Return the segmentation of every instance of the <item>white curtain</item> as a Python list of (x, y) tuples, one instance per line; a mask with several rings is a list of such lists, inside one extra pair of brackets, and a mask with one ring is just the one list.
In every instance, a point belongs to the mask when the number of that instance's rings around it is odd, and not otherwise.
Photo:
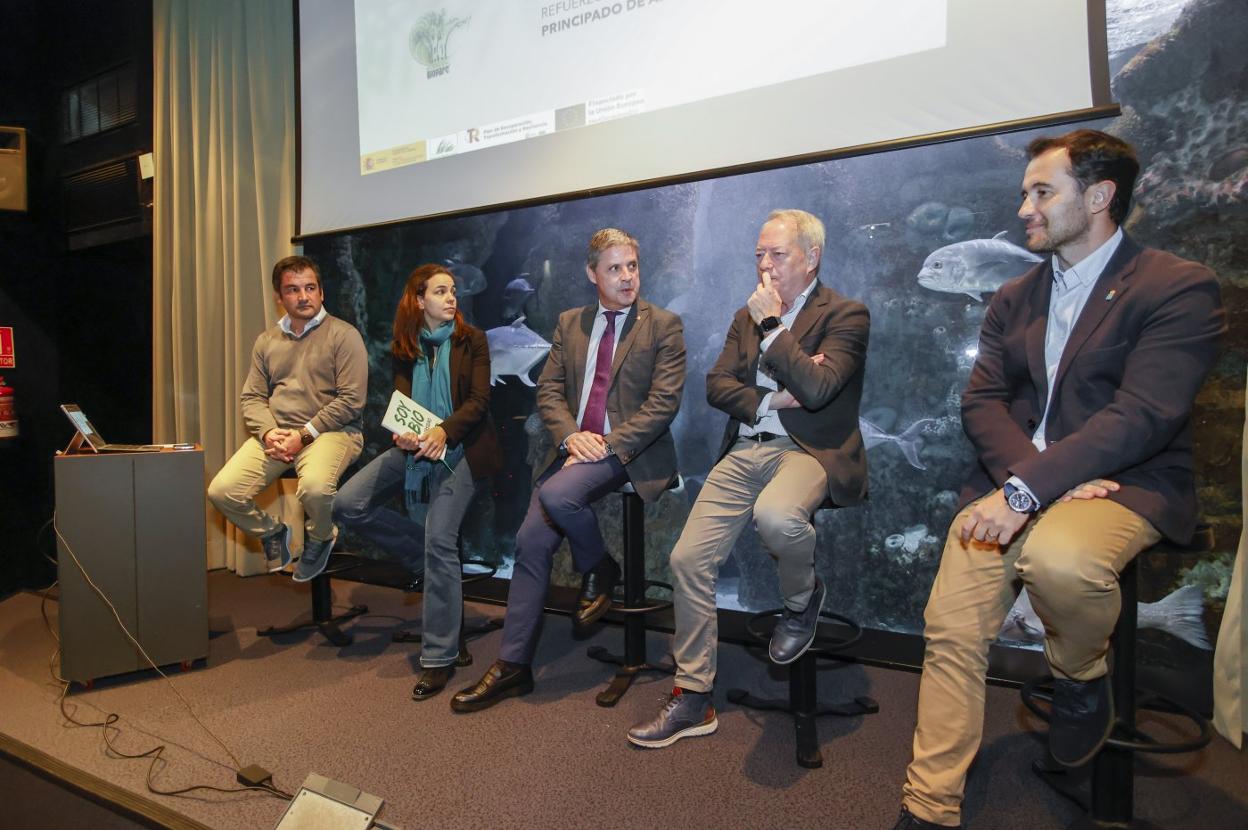
[[(156, 441), (199, 441), (205, 450), (205, 485), (247, 436), (239, 412), (239, 397), (255, 337), (278, 317), (268, 274), (274, 262), (291, 252), (295, 195), (295, 67), (291, 0), (155, 0), (153, 5), (154, 49), (154, 219), (153, 422)], [(208, 567), (228, 567), (244, 575), (264, 569), (255, 541), (248, 541), (208, 505)]]
[(1245, 574), (1245, 561), (1248, 557), (1248, 418), (1243, 431), (1244, 451), (1241, 461), (1241, 472), (1244, 527), (1241, 534), (1226, 606), (1217, 641), (1214, 663), (1214, 727), (1237, 748), (1242, 748), (1244, 735), (1248, 728), (1248, 702), (1245, 698), (1245, 689), (1248, 685), (1248, 620), (1244, 618), (1243, 609), (1248, 596), (1248, 578)]

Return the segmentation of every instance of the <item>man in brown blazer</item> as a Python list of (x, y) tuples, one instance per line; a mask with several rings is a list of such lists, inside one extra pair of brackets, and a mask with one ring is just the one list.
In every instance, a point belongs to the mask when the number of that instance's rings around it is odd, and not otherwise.
[(537, 390), (538, 411), (557, 448), (545, 459), (528, 510), (516, 537), (516, 559), (509, 592), (500, 657), (477, 683), (454, 696), (451, 707), (458, 712), (478, 711), (510, 696), (526, 694), (534, 688), (531, 670), (554, 554), (566, 537), (576, 568), (585, 576), (575, 623), (586, 627), (607, 612), (620, 569), (608, 553), (590, 504), (630, 482), (644, 502), (654, 502), (677, 474), (676, 450), (669, 427), (679, 408), (685, 377), (685, 349), (680, 316), (640, 300), (639, 242), (621, 230), (609, 228), (598, 231), (590, 241), (585, 272), (598, 291), (598, 303), (561, 313)]
[(812, 642), (826, 589), (814, 570), (815, 534), (811, 515), (827, 500), (844, 507), (862, 502), (867, 490), (866, 454), (858, 423), (869, 331), (869, 314), (864, 305), (841, 296), (817, 280), (825, 236), (821, 220), (800, 210), (778, 210), (770, 214), (760, 233), (756, 249), (759, 284), (731, 324), (723, 351), (707, 377), (708, 403), (730, 415), (718, 462), (709, 474), (671, 556), (674, 589), (676, 686), (657, 718), (629, 729), (628, 740), (643, 747), (665, 747), (684, 737), (709, 734), (718, 727), (711, 696), (716, 668), (717, 627), (715, 585), (718, 572), (744, 527), (752, 517), (765, 547), (777, 561), (785, 611), (772, 636), (769, 653), (774, 663), (787, 664), (801, 656)]
[(1045, 655), (1055, 678), (1049, 752), (1063, 766), (1078, 766), (1093, 758), (1113, 728), (1114, 712), (1106, 659), (1109, 638), (1120, 609), (1118, 574), (1134, 556), (1164, 536), (1183, 543), (1192, 535), (1196, 515), (1190, 412), (1225, 327), (1218, 282), (1208, 268), (1138, 244), (1121, 231), (1139, 166), (1131, 147), (1115, 137), (1088, 129), (1031, 142), (1020, 207), (1029, 249), (1053, 256), (998, 291), (986, 311), (975, 365), (961, 403), (964, 430), (976, 448), (980, 463), (962, 493), (964, 507), (952, 523), (925, 614), (927, 643), (911, 762), (896, 830), (959, 827), (966, 775), (982, 738), (988, 648), (1023, 583), (1046, 630)]

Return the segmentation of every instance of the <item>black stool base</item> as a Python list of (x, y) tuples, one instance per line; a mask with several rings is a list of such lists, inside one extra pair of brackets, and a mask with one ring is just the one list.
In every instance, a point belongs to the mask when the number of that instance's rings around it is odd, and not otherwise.
[(728, 702), (756, 710), (787, 712), (793, 716), (796, 742), (796, 759), (799, 766), (809, 769), (821, 768), (823, 762), (818, 738), (817, 718), (828, 715), (847, 717), (878, 713), (879, 705), (874, 699), (864, 696), (857, 697), (851, 701), (819, 704), (815, 699), (803, 699), (807, 695), (798, 687), (806, 681), (802, 674), (809, 672), (813, 675), (817, 670), (814, 655), (805, 655), (791, 666), (790, 697), (786, 700), (756, 697), (744, 689), (730, 689), (727, 694)]
[(614, 707), (628, 690), (638, 675), (647, 672), (670, 675), (675, 673), (675, 665), (654, 665), (647, 662), (633, 663), (628, 660), (625, 655), (613, 653), (603, 646), (593, 646), (587, 650), (587, 657), (620, 667), (606, 688), (597, 695), (595, 699), (598, 705), (604, 707)]
[(270, 637), (294, 632), (309, 628), (316, 628), (333, 646), (344, 647), (353, 643), (353, 636), (341, 630), (338, 624), (367, 613), (368, 605), (354, 605), (344, 612), (334, 615), (332, 605), (332, 590), (330, 580), (332, 574), (349, 570), (357, 564), (351, 556), (336, 554), (330, 558), (330, 564), (323, 573), (311, 580), (312, 618), (308, 621), (282, 626), (273, 626), (257, 631), (258, 636)]
[[(817, 658), (827, 651), (841, 649), (853, 644), (862, 636), (862, 627), (847, 617), (833, 612), (821, 611), (819, 617), (848, 626), (851, 633), (847, 638), (815, 640), (804, 654), (789, 666), (789, 696), (787, 700), (759, 698), (742, 689), (730, 689), (726, 695), (729, 702), (758, 710), (788, 712), (794, 717), (797, 765), (809, 769), (820, 768), (823, 762), (819, 746), (817, 717), (830, 715), (848, 717), (879, 713), (879, 704), (871, 697), (861, 696), (851, 701), (819, 704), (817, 688)], [(779, 618), (782, 609), (773, 609), (753, 614), (746, 625), (746, 633), (760, 643), (769, 642), (771, 632), (763, 629), (762, 622)]]
[(1050, 759), (1045, 759), (1032, 762), (1032, 770), (1051, 789), (1077, 806), (1084, 814), (1067, 826), (1067, 830), (1161, 830), (1160, 826), (1137, 818), (1130, 818), (1122, 820), (1098, 819), (1093, 817), (1090, 803), (1092, 795), (1091, 782), (1092, 770), (1088, 768), (1072, 769), (1063, 767)]
[(368, 607), (364, 605), (356, 605), (341, 613), (333, 615), (326, 619), (319, 620), (315, 619), (283, 626), (273, 626), (257, 631), (258, 636), (268, 637), (286, 634), (306, 629), (315, 628), (332, 644), (339, 647), (344, 647), (353, 643), (353, 636), (341, 630), (338, 624), (364, 614), (368, 613)]
[(1153, 823), (1137, 819), (1125, 824), (1121, 823), (1099, 822), (1085, 815), (1068, 826), (1067, 830), (1164, 830), (1161, 826)]

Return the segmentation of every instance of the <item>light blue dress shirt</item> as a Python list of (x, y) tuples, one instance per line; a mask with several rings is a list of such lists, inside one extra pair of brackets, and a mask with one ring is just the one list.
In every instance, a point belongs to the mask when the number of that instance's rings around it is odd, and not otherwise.
[[(1046, 448), (1045, 433), (1050, 406), (1053, 398), (1056, 374), (1072, 331), (1096, 284), (1122, 240), (1123, 233), (1120, 227), (1109, 239), (1083, 260), (1063, 270), (1056, 253), (1052, 258), (1053, 282), (1045, 338), (1045, 363), (1047, 383), (1047, 393), (1044, 413), (1032, 437), (1032, 442), (1042, 453)], [(1007, 481), (1022, 489), (1038, 502), (1030, 488), (1015, 475)]]

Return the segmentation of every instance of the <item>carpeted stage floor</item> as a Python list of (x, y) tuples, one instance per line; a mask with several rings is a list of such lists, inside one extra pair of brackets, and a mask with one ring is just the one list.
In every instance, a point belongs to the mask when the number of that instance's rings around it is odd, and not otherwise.
[[(611, 675), (611, 667), (584, 657), (587, 645), (619, 646), (622, 629), (608, 624), (588, 640), (573, 641), (569, 619), (550, 614), (536, 664), (537, 691), (482, 713), (455, 716), (448, 708), (450, 692), (475, 680), (497, 653), (498, 631), (472, 642), (475, 664), (458, 672), (449, 691), (423, 704), (409, 699), (419, 646), (390, 643), (392, 630), (407, 620), (419, 620), (420, 596), (368, 585), (334, 582), (336, 604), (367, 603), (372, 613), (347, 625), (356, 641), (342, 650), (327, 644), (316, 631), (259, 639), (256, 628), (292, 620), (309, 611), (308, 589), (276, 576), (241, 579), (220, 571), (209, 575), (211, 654), (205, 666), (171, 676), (175, 685), (241, 761), (273, 770), (277, 786), (293, 792), (311, 770), (385, 798), (381, 819), (397, 828), (815, 828), (869, 830), (893, 826), (913, 728), (918, 674), (828, 662), (819, 683), (827, 698), (868, 694), (880, 702), (880, 714), (851, 719), (820, 719), (824, 768), (803, 770), (794, 763), (792, 726), (787, 714), (747, 711), (725, 702), (725, 691), (733, 685), (784, 696), (788, 685), (757, 653), (727, 643), (720, 648), (719, 733), (656, 751), (635, 750), (623, 737), (627, 726), (654, 714), (671, 678), (644, 678), (612, 710), (596, 706), (594, 696)], [(41, 618), (39, 596), (23, 592), (0, 603), (0, 733), (212, 828), (272, 828), (285, 803), (265, 795), (198, 793), (190, 799), (148, 795), (144, 782), (149, 762), (108, 757), (100, 729), (68, 728), (56, 706), (60, 687), (48, 674), (54, 643)], [(155, 785), (170, 790), (198, 783), (235, 787), (228, 756), (196, 725), (166, 683), (149, 672), (100, 681), (91, 691), (72, 690), (67, 703), (80, 721), (119, 713), (115, 746), (129, 753), (169, 745)], [(1043, 750), (1015, 690), (991, 687), (984, 749), (973, 772), (966, 807), (967, 826), (981, 830), (1063, 828), (1078, 812), (1038, 782), (1027, 767)], [(1248, 758), (1221, 739), (1196, 756), (1151, 757), (1138, 762), (1137, 814), (1167, 828), (1201, 830), (1248, 827)], [(500, 607), (469, 604), (469, 619), (501, 615)], [(651, 633), (651, 658), (665, 652), (665, 636)], [(46, 604), (54, 623), (57, 603)]]

